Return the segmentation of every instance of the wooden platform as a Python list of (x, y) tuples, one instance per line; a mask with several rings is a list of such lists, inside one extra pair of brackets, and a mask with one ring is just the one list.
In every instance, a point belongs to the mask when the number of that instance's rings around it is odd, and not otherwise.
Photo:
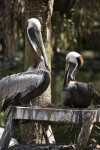
[(15, 119), (22, 119), (31, 120), (42, 121), (46, 121), (56, 123), (82, 123), (83, 118), (85, 114), (92, 114), (94, 111), (95, 115), (94, 122), (100, 122), (100, 108), (96, 109), (70, 109), (72, 108), (68, 109), (69, 108), (65, 109), (55, 108), (48, 107), (46, 108), (35, 106), (31, 108), (29, 107), (13, 107), (12, 114), (12, 118)]
[(81, 130), (77, 139), (75, 150), (81, 150), (85, 148), (87, 144), (93, 125), (94, 122), (100, 122), (100, 108), (96, 109), (96, 108), (85, 109), (81, 109), (63, 108), (41, 107), (35, 106), (31, 108), (29, 107), (13, 107), (4, 131), (2, 137), (0, 141), (0, 150), (3, 150), (7, 148), (12, 137), (15, 129), (18, 122), (18, 120), (29, 120), (43, 122), (47, 122), (48, 127), (46, 131), (46, 135), (48, 139), (47, 142), (53, 144), (55, 141), (54, 136), (50, 124), (54, 123), (59, 124), (75, 123), (75, 124), (79, 123), (83, 123), (82, 124)]

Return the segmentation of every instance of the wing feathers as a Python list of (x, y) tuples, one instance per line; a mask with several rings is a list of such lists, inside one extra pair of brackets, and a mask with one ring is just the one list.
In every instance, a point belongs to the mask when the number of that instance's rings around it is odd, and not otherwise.
[(2, 79), (0, 82), (0, 97), (1, 95), (0, 100), (4, 99), (2, 100), (4, 100), (4, 105), (3, 103), (2, 110), (0, 111), (5, 111), (6, 109), (9, 105), (13, 106), (16, 105), (14, 106), (18, 105), (17, 106), (25, 102), (27, 103), (30, 99), (31, 101), (30, 97), (31, 99), (33, 95), (31, 94), (30, 96), (30, 93), (33, 93), (34, 89), (36, 89), (41, 85), (44, 80), (44, 74), (34, 74), (32, 71), (27, 73), (20, 73), (16, 75), (7, 76), (7, 77)]
[(19, 92), (23, 92), (29, 88), (29, 87), (33, 85), (34, 87), (38, 87), (43, 81), (44, 79), (43, 74), (38, 74), (40, 75), (36, 74), (35, 74), (31, 72), (26, 73), (28, 72), (24, 73), (20, 73), (16, 75), (12, 75), (4, 78), (1, 80), (0, 81), (0, 100), (7, 98), (5, 97), (10, 97), (16, 93), (17, 91), (17, 93)]
[[(17, 93), (12, 96), (8, 98), (5, 98), (5, 100), (1, 110), (1, 112), (4, 112), (10, 104), (11, 106), (14, 101), (16, 102), (17, 99), (17, 104), (19, 99), (20, 99), (21, 94), (19, 93)], [(13, 103), (13, 105), (14, 105), (14, 104)]]

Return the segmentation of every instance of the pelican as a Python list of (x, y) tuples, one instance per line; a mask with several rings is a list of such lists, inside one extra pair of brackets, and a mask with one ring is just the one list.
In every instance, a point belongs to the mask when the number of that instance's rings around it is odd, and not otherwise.
[(10, 106), (26, 105), (32, 100), (42, 94), (47, 88), (50, 82), (49, 66), (48, 65), (47, 59), (43, 42), (41, 32), (41, 25), (39, 21), (35, 18), (30, 18), (32, 19), (28, 19), (27, 24), (27, 29), (26, 33), (29, 40), (31, 46), (32, 54), (34, 53), (35, 65), (30, 66), (28, 70), (25, 72), (20, 73), (11, 75), (3, 78), (0, 81), (0, 100), (3, 100), (4, 102), (2, 108), (3, 113), (9, 105)]
[(89, 106), (92, 100), (96, 104), (100, 104), (100, 94), (94, 90), (94, 88), (93, 83), (87, 83), (79, 82), (75, 80), (75, 73), (77, 70), (78, 69), (83, 65), (83, 58), (79, 53), (75, 52), (70, 52), (66, 57), (66, 64), (68, 68), (66, 70), (65, 75), (64, 82), (63, 86), (61, 90), (61, 98), (63, 105), (66, 105), (71, 107), (80, 108), (85, 108)]

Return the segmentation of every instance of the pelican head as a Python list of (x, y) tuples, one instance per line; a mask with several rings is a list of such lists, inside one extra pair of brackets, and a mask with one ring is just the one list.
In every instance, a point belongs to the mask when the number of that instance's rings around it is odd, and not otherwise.
[(67, 54), (69, 55), (66, 56), (66, 63), (72, 63), (76, 65), (77, 67), (81, 67), (83, 64), (83, 58), (79, 53), (75, 52), (71, 52)]
[(41, 31), (41, 25), (38, 19), (34, 18), (30, 18), (32, 19), (28, 19), (27, 24), (27, 35), (32, 46), (33, 50), (35, 50), (35, 51), (38, 55), (38, 49), (42, 55), (41, 58), (42, 60), (44, 58), (45, 65), (48, 69), (49, 68), (48, 65), (46, 54), (42, 38)]
[(75, 79), (74, 73), (75, 75), (75, 71), (78, 70), (76, 69), (82, 66), (83, 64), (83, 58), (79, 53), (75, 52), (70, 52), (66, 57), (66, 63), (68, 64), (67, 77), (67, 81), (69, 81), (69, 77), (72, 81), (73, 80)]

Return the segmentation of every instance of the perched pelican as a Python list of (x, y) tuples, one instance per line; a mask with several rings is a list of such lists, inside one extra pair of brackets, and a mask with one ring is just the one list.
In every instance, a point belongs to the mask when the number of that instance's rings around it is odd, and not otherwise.
[(25, 72), (20, 73), (5, 77), (0, 80), (0, 100), (3, 100), (4, 102), (2, 107), (2, 111), (5, 111), (8, 106), (12, 106), (25, 105), (30, 101), (43, 93), (47, 88), (50, 82), (50, 80), (49, 69), (46, 55), (45, 50), (43, 43), (41, 32), (41, 26), (40, 21), (34, 18), (30, 18), (32, 19), (28, 19), (27, 24), (27, 34), (31, 47), (32, 53), (34, 53), (35, 65), (36, 66), (32, 66)]
[(66, 57), (66, 63), (68, 66), (66, 67), (68, 67), (65, 74), (64, 82), (61, 92), (61, 99), (63, 104), (71, 107), (80, 108), (85, 108), (89, 106), (92, 100), (93, 100), (94, 103), (99, 104), (100, 104), (100, 94), (95, 91), (92, 83), (85, 83), (79, 82), (75, 80), (75, 74), (76, 70), (82, 66), (83, 64), (83, 58), (79, 53), (75, 52), (70, 52)]

